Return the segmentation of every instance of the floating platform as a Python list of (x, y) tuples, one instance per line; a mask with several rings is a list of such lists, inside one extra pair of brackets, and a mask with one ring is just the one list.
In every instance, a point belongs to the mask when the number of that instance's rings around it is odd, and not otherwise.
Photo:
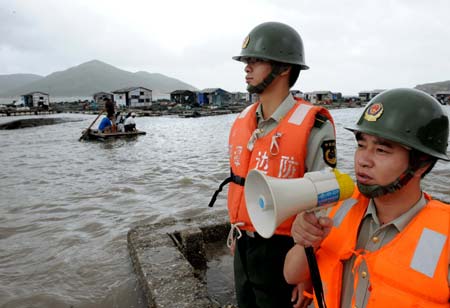
[(150, 225), (139, 225), (129, 231), (127, 236), (128, 248), (133, 266), (148, 307), (155, 308), (169, 307), (198, 308), (231, 308), (236, 307), (234, 288), (232, 258), (226, 245), (226, 239), (230, 228), (227, 212), (219, 215), (215, 211), (214, 214), (179, 221), (173, 220)]
[(85, 136), (84, 135), (84, 130), (82, 134), (85, 137), (82, 139), (94, 140), (98, 140), (103, 141), (109, 139), (125, 138), (129, 137), (133, 137), (141, 135), (146, 135), (146, 131), (140, 131), (138, 130), (130, 132), (123, 132), (107, 133), (103, 133), (97, 130), (91, 129), (89, 131)]

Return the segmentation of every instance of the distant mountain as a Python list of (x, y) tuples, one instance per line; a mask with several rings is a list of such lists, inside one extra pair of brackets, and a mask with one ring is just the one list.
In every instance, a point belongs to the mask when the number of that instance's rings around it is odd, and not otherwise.
[(423, 91), (433, 95), (437, 92), (446, 91), (450, 91), (450, 80), (446, 81), (444, 81), (440, 82), (430, 83), (418, 85), (415, 88)]
[(9, 96), (15, 96), (34, 91), (42, 91), (50, 94), (50, 96), (57, 97), (90, 96), (97, 92), (106, 91), (106, 92), (133, 86), (141, 86), (149, 89), (157, 93), (169, 93), (175, 90), (183, 89), (190, 90), (196, 90), (195, 87), (179, 80), (157, 73), (140, 72), (134, 73), (119, 69), (106, 63), (97, 60), (93, 60), (70, 68), (63, 71), (53, 73), (43, 78), (7, 91), (1, 92), (0, 95), (4, 97)]
[(0, 96), (3, 93), (7, 92), (12, 91), (15, 89), (31, 83), (41, 79), (45, 77), (33, 74), (10, 74), (8, 75), (0, 75)]

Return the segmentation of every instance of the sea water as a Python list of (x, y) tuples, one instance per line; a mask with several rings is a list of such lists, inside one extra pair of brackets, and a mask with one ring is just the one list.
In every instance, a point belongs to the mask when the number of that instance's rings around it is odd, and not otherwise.
[[(142, 117), (136, 119), (138, 129), (146, 131), (147, 135), (129, 140), (116, 140), (109, 142), (79, 142), (80, 132), (90, 124), (96, 116), (67, 114), (59, 114), (46, 117), (65, 117), (81, 121), (0, 132), (0, 307), (78, 307), (82, 308), (101, 307), (144, 307), (127, 249), (126, 235), (129, 229), (139, 223), (156, 223), (168, 218), (183, 219), (226, 209), (226, 189), (222, 192), (213, 209), (207, 206), (211, 196), (220, 182), (228, 176), (228, 132), (237, 114), (197, 118), (159, 117)], [(331, 111), (336, 123), (338, 166), (341, 171), (349, 173), (353, 176), (353, 155), (356, 143), (353, 134), (343, 128), (355, 122), (362, 109), (337, 109)], [(442, 200), (450, 202), (448, 181), (450, 177), (450, 163), (439, 162), (424, 181), (424, 189)], [(13, 120), (20, 117), (2, 117), (0, 123)]]

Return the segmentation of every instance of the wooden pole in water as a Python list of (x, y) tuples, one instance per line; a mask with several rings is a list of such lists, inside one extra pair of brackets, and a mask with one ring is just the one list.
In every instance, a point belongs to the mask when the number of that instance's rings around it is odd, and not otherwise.
[(95, 119), (85, 131), (84, 131), (82, 135), (79, 139), (79, 141), (80, 141), (86, 138), (87, 134), (88, 134), (90, 129), (93, 125), (103, 113), (105, 111), (103, 110), (102, 110)]

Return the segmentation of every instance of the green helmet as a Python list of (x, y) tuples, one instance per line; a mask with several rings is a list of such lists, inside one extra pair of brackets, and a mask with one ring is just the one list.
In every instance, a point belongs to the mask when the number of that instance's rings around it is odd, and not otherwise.
[(245, 58), (251, 57), (261, 59), (274, 61), (282, 63), (297, 65), (304, 71), (310, 68), (305, 64), (303, 43), (299, 34), (291, 27), (285, 24), (277, 22), (265, 22), (255, 27), (244, 40), (240, 55), (232, 57), (234, 60), (241, 61)]
[(448, 116), (441, 106), (439, 102), (427, 93), (413, 89), (400, 88), (385, 91), (377, 95), (370, 101), (356, 124), (350, 127), (346, 127), (348, 130), (361, 132), (387, 139), (417, 150), (436, 158), (446, 160), (450, 160), (447, 154), (447, 148), (449, 132), (449, 123)]

